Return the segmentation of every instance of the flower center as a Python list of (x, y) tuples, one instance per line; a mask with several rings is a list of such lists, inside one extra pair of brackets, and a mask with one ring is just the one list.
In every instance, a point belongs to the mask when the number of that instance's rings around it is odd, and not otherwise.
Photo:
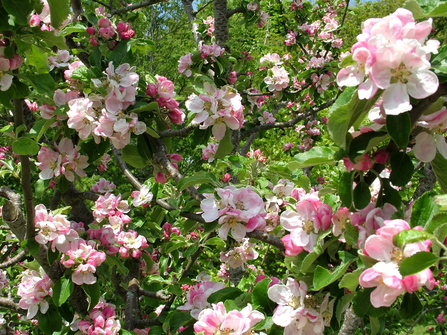
[(406, 84), (408, 81), (408, 77), (413, 73), (409, 71), (408, 71), (405, 65), (406, 64), (401, 63), (397, 69), (391, 69), (391, 73), (392, 73), (394, 78), (395, 78), (402, 83)]
[(313, 232), (313, 227), (314, 229), (313, 225), (314, 226), (312, 221), (310, 220), (305, 220), (303, 223), (303, 230), (307, 232), (307, 234), (309, 234)]
[(300, 302), (298, 297), (294, 296), (290, 298), (288, 302), (288, 305), (294, 309), (298, 309), (296, 308), (300, 307)]

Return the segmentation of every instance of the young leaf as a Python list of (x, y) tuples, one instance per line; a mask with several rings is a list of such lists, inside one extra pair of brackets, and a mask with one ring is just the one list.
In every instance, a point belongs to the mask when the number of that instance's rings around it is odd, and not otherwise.
[(447, 223), (447, 213), (439, 213), (435, 215), (434, 215), (430, 221), (428, 222), (427, 223), (425, 227), (424, 227), (427, 232), (432, 233), (439, 227)]
[(324, 164), (334, 164), (334, 155), (335, 151), (333, 149), (325, 147), (313, 147), (308, 151), (295, 155), (294, 160), (289, 163), (289, 169), (293, 171), (297, 169), (319, 165)]
[(398, 147), (403, 148), (407, 148), (409, 140), (409, 136), (412, 130), (410, 117), (408, 113), (402, 113), (397, 115), (387, 115), (386, 120), (386, 124), (388, 132)]
[(53, 288), (53, 294), (52, 299), (56, 306), (60, 306), (65, 303), (65, 302), (71, 294), (72, 293), (74, 288), (74, 284), (72, 280), (68, 278), (64, 277), (61, 277), (59, 281), (56, 282)]
[(213, 174), (209, 173), (200, 172), (195, 175), (190, 177), (184, 178), (179, 181), (178, 187), (179, 191), (181, 191), (189, 187), (190, 186), (208, 184), (213, 184), (216, 182), (216, 178)]
[(399, 271), (403, 277), (414, 274), (418, 273), (428, 268), (433, 265), (438, 261), (438, 257), (433, 254), (434, 253), (428, 252), (419, 252), (409, 257), (404, 259), (399, 265)]
[(230, 300), (234, 300), (235, 299), (243, 293), (240, 289), (233, 287), (227, 287), (211, 294), (208, 298), (207, 301), (210, 303), (214, 303), (223, 302), (228, 299)]
[(427, 192), (417, 199), (412, 207), (412, 212), (410, 220), (410, 227), (421, 226), (425, 226), (439, 211), (438, 205), (432, 200), (436, 194), (435, 192), (431, 191), (432, 192)]
[(438, 152), (436, 155), (434, 160), (432, 160), (431, 165), (436, 176), (436, 178), (440, 186), (443, 193), (447, 193), (447, 169), (444, 168), (447, 166), (447, 159), (445, 158)]
[(40, 147), (38, 143), (32, 139), (28, 137), (22, 137), (12, 143), (12, 148), (14, 152), (15, 153), (19, 155), (28, 155), (32, 156), (36, 155), (39, 151)]
[(233, 149), (233, 145), (231, 142), (230, 134), (230, 130), (228, 129), (227, 128), (223, 139), (219, 141), (219, 145), (214, 157), (217, 159), (223, 158), (224, 157), (231, 153)]
[(336, 268), (332, 272), (318, 265), (315, 270), (313, 280), (313, 290), (317, 291), (329, 285), (341, 277), (345, 273), (349, 266), (354, 260), (351, 260), (346, 263), (343, 263)]
[(400, 248), (404, 246), (409, 243), (413, 243), (420, 242), (433, 238), (433, 235), (427, 232), (422, 230), (417, 230), (411, 229), (409, 230), (405, 230), (398, 233), (393, 237), (393, 243)]

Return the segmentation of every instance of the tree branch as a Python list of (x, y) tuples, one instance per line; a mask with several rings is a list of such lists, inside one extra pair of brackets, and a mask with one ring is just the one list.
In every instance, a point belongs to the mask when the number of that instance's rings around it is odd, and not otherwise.
[(21, 261), (26, 257), (27, 253), (25, 250), (23, 250), (9, 260), (4, 262), (0, 264), (0, 269), (6, 268), (11, 266)]
[(10, 299), (2, 297), (0, 297), (0, 306), (14, 311), (22, 314), (26, 314), (27, 312), (27, 311), (22, 309), (19, 305), (19, 304)]
[(200, 124), (192, 124), (180, 129), (170, 129), (158, 132), (158, 134), (161, 138), (170, 137), (184, 137), (188, 136), (190, 132), (199, 127)]
[(228, 10), (227, 14), (227, 18), (229, 18), (234, 15), (238, 13), (244, 13), (244, 8), (242, 7), (238, 7), (231, 10)]
[(191, 29), (196, 45), (199, 46), (203, 40), (202, 36), (197, 32), (199, 24), (195, 22), (196, 20), (196, 12), (194, 11), (192, 3), (193, 3), (193, 0), (182, 0), (182, 4), (184, 8), (191, 26)]
[(279, 238), (262, 231), (255, 230), (251, 232), (248, 232), (246, 235), (251, 238), (254, 238), (261, 241), (269, 244), (278, 248), (281, 252), (285, 252), (285, 249), (284, 244), (280, 238), (279, 240)]
[(119, 9), (113, 10), (110, 11), (111, 15), (121, 14), (127, 12), (137, 9), (150, 6), (159, 3), (166, 1), (164, 0), (150, 0), (146, 1), (143, 1), (139, 3), (135, 4), (131, 4)]

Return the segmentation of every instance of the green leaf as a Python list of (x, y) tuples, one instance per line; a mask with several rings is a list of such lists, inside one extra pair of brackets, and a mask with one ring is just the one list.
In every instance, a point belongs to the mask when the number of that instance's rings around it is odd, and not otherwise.
[(102, 157), (110, 148), (109, 140), (107, 139), (102, 139), (100, 143), (98, 144), (95, 143), (94, 139), (91, 139), (86, 141), (81, 144), (81, 150), (84, 154), (88, 156), (88, 163), (91, 164)]
[(14, 107), (11, 101), (14, 97), (14, 93), (15, 93), (13, 88), (10, 88), (6, 91), (0, 91), (0, 103), (3, 104), (4, 107), (8, 108), (13, 109)]
[(215, 184), (216, 182), (216, 178), (214, 174), (208, 173), (200, 172), (195, 175), (190, 177), (188, 177), (184, 178), (179, 181), (178, 187), (179, 191), (181, 191), (189, 187), (190, 186), (208, 184)]
[(379, 90), (373, 98), (361, 100), (358, 97), (357, 89), (353, 87), (349, 87), (342, 93), (329, 111), (328, 122), (328, 130), (334, 142), (342, 148), (347, 150), (346, 143), (346, 138), (348, 131), (351, 126), (359, 124), (364, 118), (380, 96), (382, 92)]
[(188, 245), (188, 243), (183, 241), (170, 241), (172, 242), (168, 242), (164, 251), (167, 254), (169, 254), (173, 252), (173, 251), (183, 247), (187, 245)]
[(28, 239), (21, 242), (21, 246), (27, 249), (33, 257), (35, 255), (39, 252), (40, 246), (40, 244), (33, 238), (29, 239)]
[(405, 230), (400, 232), (393, 236), (393, 243), (400, 248), (404, 246), (409, 243), (413, 243), (425, 241), (433, 238), (434, 236), (426, 231), (410, 229), (411, 230)]
[(223, 139), (219, 141), (219, 145), (217, 151), (216, 149), (215, 158), (219, 159), (223, 158), (231, 153), (233, 149), (233, 145), (231, 142), (231, 133), (229, 129), (226, 129), (225, 135), (224, 135)]
[(14, 89), (14, 98), (17, 99), (21, 99), (26, 98), (28, 97), (30, 93), (29, 89), (27, 85), (15, 79), (14, 80), (12, 86)]
[(438, 182), (443, 193), (447, 193), (447, 169), (445, 168), (447, 165), (447, 159), (445, 158), (438, 152), (436, 155), (434, 160), (432, 160), (431, 165), (436, 176), (436, 178)]
[(15, 22), (22, 25), (28, 25), (28, 19), (30, 14), (33, 9), (33, 0), (8, 0), (6, 1), (2, 1), (2, 3), (7, 12), (15, 17)]
[(301, 168), (309, 167), (324, 164), (334, 164), (334, 155), (335, 151), (333, 149), (325, 147), (313, 147), (308, 151), (295, 155), (294, 160), (289, 163), (289, 169), (293, 171), (294, 170)]
[(34, 75), (29, 74), (25, 76), (24, 77), (29, 80), (35, 89), (38, 93), (45, 94), (45, 93), (52, 97), (54, 93), (56, 84), (52, 76), (47, 73), (43, 73)]
[[(27, 56), (27, 64), (28, 64), (35, 67), (37, 71), (38, 74), (49, 73), (48, 54), (45, 52), (40, 48), (34, 45), (31, 45), (31, 47), (26, 54)], [(37, 83), (33, 85), (37, 88), (36, 89), (39, 87)], [(27, 78), (30, 76), (25, 76), (23, 77)]]
[(62, 24), (67, 18), (70, 13), (70, 4), (68, 1), (64, 0), (48, 0), (48, 2), (50, 9), (51, 20), (51, 24), (55, 29), (59, 28)]
[(28, 137), (22, 137), (12, 143), (12, 148), (14, 152), (15, 153), (19, 155), (32, 155), (30, 156), (36, 155), (39, 151), (40, 147), (38, 143), (30, 138)]
[(299, 268), (301, 273), (306, 274), (309, 270), (309, 269), (315, 262), (321, 254), (314, 252), (310, 252), (312, 253), (308, 253), (304, 258), (301, 263), (301, 267)]
[(89, 68), (84, 65), (78, 67), (74, 70), (73, 71), (71, 75), (71, 78), (83, 81), (87, 83), (91, 83), (91, 79), (97, 78), (99, 76), (93, 70)]
[(128, 40), (124, 40), (120, 42), (119, 42), (115, 48), (113, 50), (110, 55), (109, 60), (113, 62), (115, 68), (124, 63), (128, 63), (132, 64), (133, 62), (133, 56), (131, 50), (131, 45)]
[(253, 309), (262, 309), (265, 313), (269, 314), (273, 313), (273, 311), (276, 305), (274, 302), (269, 299), (267, 293), (271, 279), (269, 278), (265, 278), (256, 284), (253, 290), (252, 295), (252, 299)]
[(359, 268), (354, 271), (349, 273), (346, 273), (342, 278), (339, 283), (339, 287), (342, 288), (347, 288), (350, 292), (355, 292), (359, 284), (359, 277), (361, 273), (366, 269), (362, 268)]
[(56, 120), (52, 118), (53, 119), (47, 119), (49, 120), (43, 119), (39, 120), (33, 124), (32, 128), (31, 128), (29, 133), (31, 137), (37, 141), (42, 137), (49, 128)]
[(410, 157), (404, 152), (396, 152), (390, 156), (391, 172), (389, 179), (392, 184), (396, 186), (400, 186), (402, 187), (408, 184), (411, 179), (414, 170), (414, 166), (412, 162)]
[(90, 299), (89, 298), (89, 303), (88, 310), (91, 311), (98, 303), (102, 293), (101, 294), (101, 289), (98, 281), (94, 282), (96, 283), (90, 285), (84, 284), (82, 286), (83, 289)]
[(371, 201), (371, 195), (370, 191), (369, 186), (367, 183), (362, 180), (358, 183), (354, 189), (353, 194), (355, 208), (359, 210), (365, 208)]
[(55, 283), (53, 289), (53, 294), (52, 299), (56, 306), (60, 306), (67, 301), (67, 300), (73, 291), (74, 289), (74, 284), (72, 280), (65, 277), (61, 277), (60, 280)]
[[(44, 41), (50, 48), (54, 46), (58, 48), (63, 50), (67, 49), (67, 45), (66, 45), (63, 37), (61, 36), (56, 36), (53, 31), (43, 31), (38, 27), (33, 27), (32, 30), (34, 36), (41, 41)], [(66, 1), (64, 0), (55, 0), (58, 1)]]
[(351, 245), (353, 245), (357, 244), (359, 235), (359, 232), (357, 228), (349, 222), (346, 222), (344, 223), (345, 227), (344, 236), (347, 243)]
[(386, 120), (386, 124), (388, 132), (398, 147), (405, 148), (408, 146), (409, 138), (412, 128), (409, 113), (402, 113), (397, 115), (387, 115)]
[(398, 191), (390, 185), (389, 179), (385, 178), (382, 178), (381, 181), (382, 181), (382, 185), (377, 201), (377, 206), (382, 206), (386, 203), (392, 204), (395, 207), (399, 210), (402, 206), (402, 200), (400, 195)]
[(150, 161), (141, 157), (137, 147), (134, 145), (128, 145), (122, 149), (122, 155), (121, 157), (123, 161), (132, 166), (136, 168), (143, 168), (150, 164)]
[(48, 248), (48, 255), (47, 253), (48, 263), (51, 265), (57, 260), (60, 258), (60, 253), (56, 248), (53, 252), (51, 248)]
[(62, 319), (56, 306), (50, 304), (48, 309), (44, 315), (40, 311), (37, 315), (37, 319), (39, 320), (38, 325), (39, 329), (43, 332), (48, 335), (52, 335), (57, 332), (61, 330), (62, 324)]
[(432, 200), (436, 194), (436, 193), (432, 191), (425, 193), (416, 200), (412, 207), (412, 212), (410, 220), (410, 227), (421, 226), (425, 226), (439, 211), (438, 205)]
[(192, 318), (189, 312), (187, 311), (173, 310), (175, 311), (170, 312), (167, 317), (163, 323), (163, 329), (167, 335), (168, 332), (169, 333), (176, 334), (178, 329), (192, 319)]
[(225, 300), (233, 300), (240, 296), (240, 295), (244, 293), (239, 289), (234, 287), (227, 287), (211, 294), (208, 298), (207, 300), (210, 304), (211, 303), (225, 302)]
[(356, 158), (361, 155), (368, 151), (372, 148), (376, 146), (387, 138), (388, 138), (388, 134), (385, 132), (378, 132), (370, 131), (359, 135), (350, 142), (349, 147), (349, 157), (352, 162), (355, 162)]
[(421, 1), (411, 0), (407, 0), (403, 5), (403, 7), (413, 12), (414, 19), (421, 19), (431, 17), (447, 17), (447, 3), (443, 1), (442, 2), (437, 0), (433, 1)]
[(438, 257), (433, 254), (434, 253), (428, 252), (419, 252), (409, 257), (404, 259), (399, 265), (399, 271), (403, 277), (414, 274), (418, 273), (428, 268), (433, 265), (438, 261)]
[(371, 335), (375, 335), (379, 333), (381, 326), (381, 324), (378, 318), (374, 317), (370, 317)]
[(208, 239), (205, 244), (206, 245), (215, 245), (220, 247), (224, 247), (226, 246), (226, 242), (219, 237), (215, 237)]
[(352, 204), (353, 194), (353, 177), (354, 172), (344, 172), (341, 176), (340, 180), (338, 184), (339, 188), (339, 192), (340, 200), (342, 201), (343, 205), (349, 208), (351, 208)]
[(350, 265), (354, 260), (354, 259), (349, 260), (349, 261), (338, 266), (332, 271), (330, 271), (318, 265), (315, 270), (313, 280), (313, 290), (317, 291), (329, 285), (341, 277), (342, 277)]
[(376, 308), (371, 304), (370, 297), (371, 292), (377, 288), (367, 288), (363, 290), (357, 292), (353, 300), (353, 308), (356, 315), (360, 317), (367, 315), (371, 317), (379, 317), (385, 314), (390, 308), (388, 307), (384, 307)]
[(59, 31), (59, 35), (62, 36), (64, 36), (68, 35), (72, 33), (77, 33), (79, 32), (84, 33), (86, 30), (86, 26), (83, 24), (79, 22), (75, 22), (77, 23), (71, 23), (65, 26)]
[(402, 304), (401, 302), (399, 313), (400, 317), (405, 320), (412, 320), (418, 316), (422, 310), (423, 306), (417, 294), (417, 292), (410, 293), (406, 292), (403, 297)]
[(423, 229), (429, 233), (434, 233), (435, 230), (443, 225), (447, 223), (447, 213), (437, 213), (439, 214), (435, 214), (429, 222), (428, 221)]

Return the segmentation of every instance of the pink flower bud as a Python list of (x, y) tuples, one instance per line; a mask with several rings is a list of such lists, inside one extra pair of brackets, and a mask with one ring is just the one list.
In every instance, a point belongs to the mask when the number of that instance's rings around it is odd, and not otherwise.
[(112, 25), (111, 21), (105, 18), (102, 18), (98, 20), (98, 25), (100, 28), (104, 28), (111, 27)]
[(167, 179), (164, 173), (161, 172), (157, 173), (154, 177), (156, 182), (161, 183), (166, 183), (167, 181)]
[(150, 96), (151, 97), (155, 98), (156, 97), (158, 92), (157, 87), (155, 84), (151, 83), (150, 82), (147, 86), (146, 90), (146, 94)]
[(32, 27), (36, 27), (40, 26), (40, 22), (41, 22), (39, 15), (35, 14), (33, 15), (32, 15), (29, 21), (29, 25)]
[(380, 164), (385, 163), (388, 159), (389, 155), (387, 151), (383, 150), (377, 150), (373, 155), (373, 157), (374, 161)]
[(6, 71), (10, 70), (10, 60), (3, 56), (0, 56), (0, 71)]
[(100, 28), (99, 33), (103, 38), (108, 39), (112, 37), (115, 33), (112, 27), (107, 27), (103, 28)]
[(119, 22), (117, 25), (117, 31), (121, 33), (121, 32), (125, 32), (129, 30), (130, 27), (129, 24), (123, 22)]
[(99, 45), (99, 44), (98, 40), (94, 37), (92, 37), (89, 39), (89, 43), (93, 46), (95, 47)]
[(114, 50), (114, 49), (118, 43), (117, 41), (113, 40), (111, 41), (109, 41), (108, 49), (110, 50)]
[(226, 183), (230, 181), (231, 177), (232, 176), (228, 173), (225, 173), (222, 178), (222, 180), (221, 178), (222, 182)]
[(86, 33), (93, 36), (94, 35), (96, 34), (96, 29), (93, 27), (89, 27), (86, 29)]
[(184, 122), (185, 116), (185, 115), (180, 109), (176, 108), (174, 109), (169, 111), (169, 112), (168, 116), (171, 122), (175, 124), (181, 124)]

